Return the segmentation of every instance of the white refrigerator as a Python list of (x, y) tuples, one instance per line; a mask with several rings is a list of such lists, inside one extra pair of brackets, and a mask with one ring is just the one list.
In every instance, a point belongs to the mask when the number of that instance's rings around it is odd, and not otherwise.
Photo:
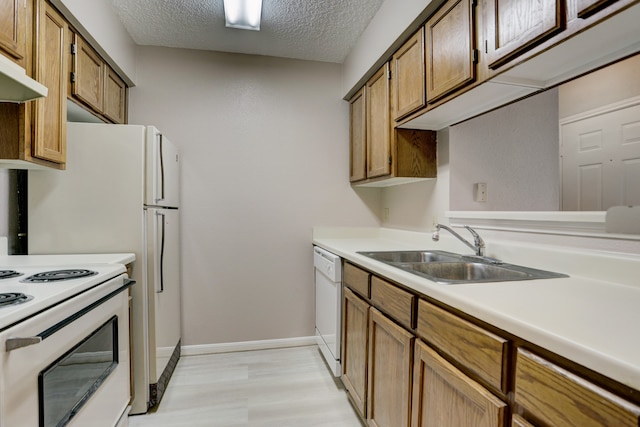
[(181, 320), (179, 226), (179, 160), (177, 148), (153, 126), (67, 123), (67, 171), (31, 170), (28, 177), (28, 246), (30, 254), (135, 252), (136, 257), (131, 274), (136, 283), (132, 288), (131, 323), (133, 396), (131, 414), (144, 413), (159, 402), (180, 355)]

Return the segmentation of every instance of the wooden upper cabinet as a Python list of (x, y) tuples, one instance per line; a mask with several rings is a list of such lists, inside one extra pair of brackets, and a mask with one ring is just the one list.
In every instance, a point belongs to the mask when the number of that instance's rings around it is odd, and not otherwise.
[(546, 425), (562, 427), (567, 426), (596, 427), (596, 426), (637, 427), (640, 423), (640, 407), (624, 400), (546, 360), (526, 350), (518, 349), (516, 361), (515, 386), (515, 402), (529, 413), (534, 418)]
[(413, 351), (414, 336), (410, 333), (390, 320), (375, 308), (371, 308), (369, 320), (369, 352), (368, 375), (368, 399), (367, 418), (371, 427), (409, 427), (410, 421)]
[(563, 4), (562, 0), (544, 0), (532, 1), (510, 0), (487, 0), (485, 4), (486, 43), (485, 50), (487, 55), (489, 67), (493, 69), (501, 66), (523, 52), (556, 33), (564, 29), (565, 23)]
[(413, 377), (412, 427), (428, 427), (432, 426), (447, 427), (471, 426), (476, 427), (506, 427), (506, 404), (456, 368), (444, 359), (424, 343), (418, 340), (415, 346)]
[(427, 101), (431, 103), (456, 90), (476, 80), (476, 71), (477, 53), (475, 49), (475, 9), (472, 5), (470, 0), (449, 0), (425, 23), (427, 68), (426, 73), (426, 89)]
[(105, 69), (106, 65), (103, 60), (87, 42), (81, 37), (76, 34), (75, 37), (73, 52), (73, 68), (71, 82), (72, 96), (76, 97), (101, 113), (104, 108), (104, 89)]
[(577, 0), (577, 14), (578, 18), (586, 18), (591, 15), (599, 11), (603, 8), (613, 3), (618, 0)]
[(23, 61), (26, 55), (27, 43), (26, 39), (27, 31), (27, 16), (28, 10), (26, 0), (3, 0), (0, 4), (0, 52), (24, 66)]
[(353, 182), (366, 179), (366, 117), (365, 88), (363, 87), (351, 98), (350, 103), (350, 181)]
[(424, 28), (420, 28), (420, 30), (415, 34), (401, 47), (396, 51), (392, 58), (392, 81), (394, 97), (394, 119), (399, 120), (426, 105), (425, 92), (425, 60), (424, 37)]
[(115, 123), (126, 123), (127, 90), (126, 92), (127, 87), (124, 81), (107, 65), (105, 68), (104, 102), (104, 115)]
[(39, 27), (37, 31), (35, 78), (48, 88), (48, 96), (35, 101), (33, 156), (45, 160), (60, 164), (64, 164), (66, 160), (66, 100), (67, 68), (66, 55), (67, 43), (66, 38), (68, 27), (65, 20), (50, 4), (43, 0), (39, 0), (37, 8)]
[(391, 146), (390, 133), (391, 129), (390, 120), (389, 97), (390, 88), (389, 79), (389, 64), (385, 63), (366, 83), (366, 128), (367, 164), (367, 178), (377, 177), (391, 174)]

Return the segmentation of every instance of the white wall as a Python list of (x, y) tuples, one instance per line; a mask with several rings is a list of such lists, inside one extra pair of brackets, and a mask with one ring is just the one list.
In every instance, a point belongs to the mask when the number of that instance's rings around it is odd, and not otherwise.
[(183, 344), (204, 344), (282, 338), (314, 335), (314, 305), (311, 237), (312, 225), (379, 226), (380, 189), (351, 190), (348, 178), (348, 106), (340, 97), (340, 65), (333, 64), (178, 49), (139, 47), (138, 86), (131, 90), (130, 122), (156, 125), (180, 147), (182, 174), (181, 190), (183, 308)]
[[(470, 120), (450, 128), (451, 194), (451, 210), (536, 211), (559, 210), (559, 165), (558, 94), (557, 89), (553, 89)], [(488, 188), (488, 201), (484, 203), (473, 201), (473, 183), (486, 183)]]
[[(405, 229), (415, 231), (431, 231), (435, 222), (448, 223), (443, 213), (449, 209), (449, 130), (445, 129), (438, 132), (437, 137), (437, 155), (438, 167), (436, 179), (391, 187), (382, 188), (382, 198), (381, 202), (383, 209), (388, 209), (388, 218), (383, 218), (383, 226), (393, 228)], [(427, 236), (424, 242), (429, 242)]]

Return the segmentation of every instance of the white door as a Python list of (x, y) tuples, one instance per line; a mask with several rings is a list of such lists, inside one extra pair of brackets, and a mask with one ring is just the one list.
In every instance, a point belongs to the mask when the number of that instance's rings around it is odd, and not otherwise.
[(150, 383), (157, 383), (169, 360), (171, 355), (181, 336), (181, 296), (179, 234), (179, 211), (175, 209), (164, 209), (146, 208), (147, 251), (146, 253), (148, 312), (150, 329), (149, 334), (149, 349)]
[(640, 99), (621, 108), (619, 104), (562, 121), (560, 128), (560, 150), (562, 170), (562, 209), (580, 211), (603, 211), (613, 206), (626, 205), (640, 205), (640, 139)]
[(146, 181), (145, 204), (149, 206), (179, 207), (179, 157), (177, 147), (156, 128), (152, 126), (147, 127), (146, 144)]

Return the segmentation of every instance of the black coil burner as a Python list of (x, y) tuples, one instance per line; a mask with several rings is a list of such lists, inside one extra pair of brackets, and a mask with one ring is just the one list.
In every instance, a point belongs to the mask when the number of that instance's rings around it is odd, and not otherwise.
[(34, 297), (21, 293), (0, 293), (0, 307), (5, 306), (22, 303), (30, 300)]
[(0, 280), (2, 279), (6, 279), (20, 276), (23, 273), (20, 273), (14, 270), (0, 270)]
[(97, 272), (89, 270), (83, 269), (70, 269), (66, 270), (57, 270), (38, 273), (28, 277), (22, 280), (24, 282), (55, 282), (74, 279), (86, 277), (91, 276), (98, 274)]

